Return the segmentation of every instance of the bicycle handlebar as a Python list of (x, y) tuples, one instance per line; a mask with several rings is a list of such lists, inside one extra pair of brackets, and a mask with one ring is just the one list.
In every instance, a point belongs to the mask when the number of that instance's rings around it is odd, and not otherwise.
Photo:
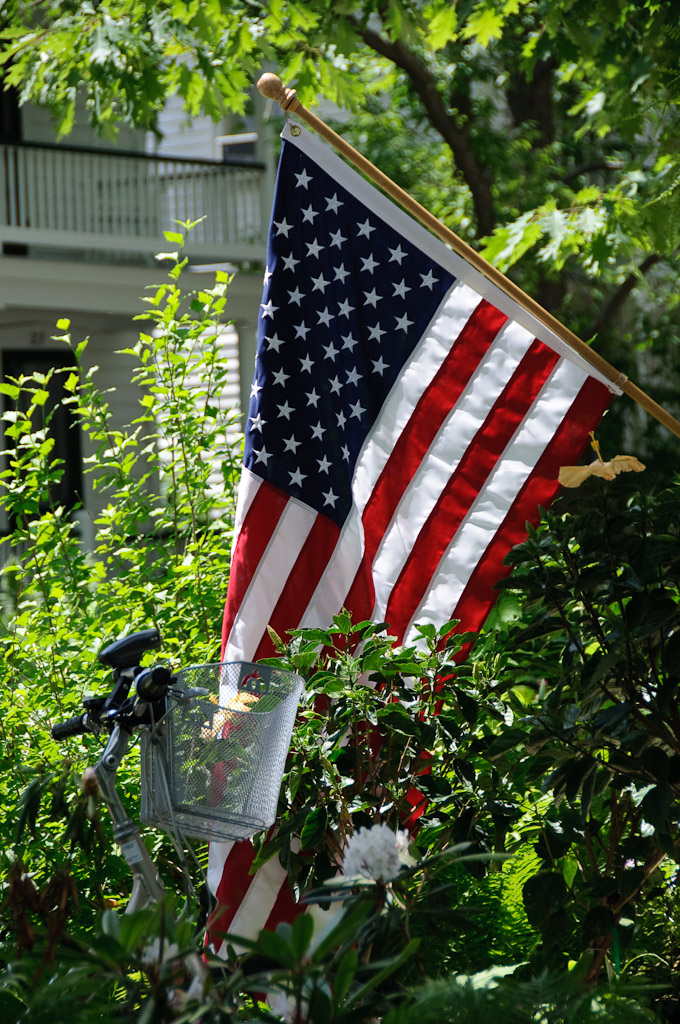
[(89, 714), (86, 712), (53, 725), (51, 729), (51, 734), (53, 739), (59, 741), (93, 731), (89, 718)]

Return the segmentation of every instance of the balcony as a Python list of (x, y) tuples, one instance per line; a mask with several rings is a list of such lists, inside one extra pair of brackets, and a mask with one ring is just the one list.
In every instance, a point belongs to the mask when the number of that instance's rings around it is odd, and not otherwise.
[(169, 247), (162, 232), (177, 229), (174, 221), (206, 219), (192, 231), (185, 251), (192, 261), (237, 263), (264, 259), (271, 194), (264, 166), (257, 164), (241, 164), (149, 156), (105, 150), (28, 143), (0, 146), (0, 242), (4, 251), (36, 256), (68, 251), (70, 259), (82, 258), (102, 262), (148, 258)]

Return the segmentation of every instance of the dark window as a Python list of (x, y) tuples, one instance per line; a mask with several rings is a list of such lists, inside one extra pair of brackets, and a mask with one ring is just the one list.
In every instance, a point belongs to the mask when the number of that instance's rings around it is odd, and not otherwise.
[[(69, 407), (59, 403), (64, 395), (63, 384), (66, 374), (57, 372), (51, 378), (47, 387), (49, 395), (44, 407), (45, 416), (54, 410), (50, 423), (50, 434), (56, 442), (51, 456), (63, 460), (63, 477), (50, 496), (50, 506), (62, 505), (71, 509), (82, 494), (82, 466), (79, 428)], [(36, 372), (46, 374), (53, 368), (68, 368), (73, 364), (62, 351), (46, 351), (6, 350), (2, 353), (3, 373), (4, 379), (30, 375)], [(19, 398), (21, 407), (25, 412), (30, 405), (29, 397), (23, 395)], [(6, 410), (15, 408), (15, 404), (4, 395), (4, 406)]]

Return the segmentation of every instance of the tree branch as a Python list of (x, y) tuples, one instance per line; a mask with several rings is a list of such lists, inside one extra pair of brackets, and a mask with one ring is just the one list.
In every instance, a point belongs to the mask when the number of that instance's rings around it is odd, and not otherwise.
[(635, 272), (630, 274), (615, 291), (608, 301), (590, 329), (588, 336), (598, 334), (611, 325), (620, 308), (639, 282), (641, 277), (665, 257), (660, 254), (650, 254), (640, 265)]
[(432, 125), (451, 149), (456, 166), (462, 175), (471, 193), (479, 237), (492, 233), (495, 223), (494, 205), (489, 177), (479, 164), (470, 144), (469, 133), (466, 125), (460, 125), (455, 117), (448, 109), (438, 90), (434, 76), (415, 54), (400, 40), (389, 40), (372, 29), (362, 26), (356, 19), (351, 18), (354, 27), (369, 47), (405, 72), (422, 102)]

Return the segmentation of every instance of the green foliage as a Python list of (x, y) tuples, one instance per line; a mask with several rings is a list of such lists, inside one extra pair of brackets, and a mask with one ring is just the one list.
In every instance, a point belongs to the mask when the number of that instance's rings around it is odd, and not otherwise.
[(578, 513), (546, 514), (543, 525), (512, 553), (514, 572), (504, 585), (506, 616), (503, 622), (503, 601), (487, 638), (494, 651), (495, 688), (522, 695), (526, 711), (513, 725), (513, 749), (489, 748), (488, 757), (519, 793), (539, 788), (551, 797), (534, 840), (539, 872), (523, 886), (528, 918), (543, 934), (542, 960), (557, 961), (566, 953), (577, 959), (583, 947), (594, 949), (593, 972), (609, 957), (616, 969), (638, 952), (639, 920), (663, 900), (678, 857), (678, 771), (680, 748), (677, 714), (680, 680), (676, 650), (680, 617), (680, 548), (677, 486), (655, 494), (635, 493), (626, 499), (621, 490), (595, 484), (581, 493)]
[[(103, 675), (95, 656), (105, 643), (143, 627), (158, 626), (164, 641), (162, 654), (174, 664), (218, 660), (220, 624), (226, 590), (240, 448), (232, 411), (219, 408), (226, 368), (221, 361), (219, 337), (225, 310), (227, 277), (221, 273), (214, 288), (184, 297), (177, 283), (183, 263), (173, 256), (168, 281), (148, 297), (139, 344), (118, 358), (134, 358), (131, 387), (139, 394), (138, 416), (126, 427), (114, 418), (115, 392), (98, 383), (97, 368), (85, 365), (86, 342), (72, 343), (66, 321), (59, 321), (59, 340), (71, 350), (73, 369), (7, 381), (1, 388), (15, 406), (4, 413), (8, 464), (0, 475), (0, 503), (12, 527), (4, 542), (0, 581), (4, 609), (0, 629), (3, 682), (0, 703), (3, 875), (9, 868), (24, 894), (14, 908), (28, 945), (33, 924), (43, 916), (40, 902), (61, 872), (75, 873), (86, 908), (119, 898), (129, 886), (125, 866), (112, 848), (108, 819), (102, 820), (93, 794), (79, 794), (79, 777), (99, 746), (92, 738), (70, 743), (67, 761), (50, 736), (51, 725), (81, 711), (83, 697), (103, 689)], [(94, 550), (86, 550), (78, 535), (77, 516), (49, 498), (64, 469), (54, 455), (50, 432), (54, 411), (45, 402), (48, 384), (58, 372), (62, 378), (62, 402), (70, 408), (90, 449), (86, 461), (92, 493)], [(129, 798), (138, 800), (139, 775), (130, 768), (122, 781)], [(177, 882), (179, 869), (169, 861), (170, 877)], [(181, 243), (189, 224), (169, 240)], [(210, 476), (219, 467), (219, 481)]]

